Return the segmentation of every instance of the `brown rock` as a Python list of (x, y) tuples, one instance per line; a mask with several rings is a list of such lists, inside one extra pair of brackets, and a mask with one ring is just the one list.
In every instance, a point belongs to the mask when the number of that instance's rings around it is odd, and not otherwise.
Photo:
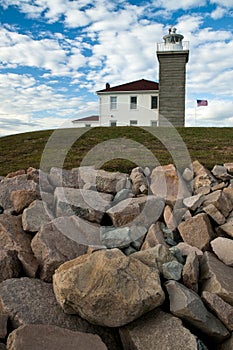
[(173, 256), (168, 247), (162, 244), (159, 244), (154, 247), (139, 251), (140, 252), (136, 252), (131, 256), (139, 260), (143, 263), (147, 265), (152, 267), (157, 266), (161, 274), (163, 270), (163, 264), (174, 261), (177, 259)]
[(198, 293), (198, 289), (199, 271), (199, 262), (197, 254), (193, 251), (188, 255), (184, 266), (182, 271), (183, 283), (187, 288), (191, 289), (195, 292)]
[(168, 164), (170, 165), (156, 167), (152, 172), (151, 177), (151, 185), (150, 187), (153, 194), (161, 197), (165, 199), (167, 204), (175, 204), (176, 201), (190, 196), (190, 192), (187, 187), (184, 181), (177, 171), (173, 164)]
[(233, 268), (226, 265), (222, 262), (213, 254), (209, 252), (205, 252), (201, 260), (200, 266), (201, 274), (200, 273), (201, 281), (201, 287), (202, 291), (206, 291), (217, 294), (221, 298), (228, 303), (233, 306)]
[(118, 327), (130, 322), (139, 317), (146, 312), (162, 304), (164, 300), (164, 293), (161, 287), (160, 282), (159, 273), (156, 267), (151, 267), (146, 265), (137, 259), (133, 258), (133, 254), (127, 257), (118, 249), (96, 251), (89, 255), (85, 255), (61, 265), (56, 271), (53, 277), (53, 285), (56, 297), (59, 303), (63, 308), (65, 312), (77, 314), (92, 323), (110, 327)]
[(219, 347), (218, 350), (233, 350), (233, 333), (230, 338), (222, 343)]
[(120, 350), (116, 335), (108, 329), (104, 329), (101, 327), (91, 325), (88, 322), (76, 315), (66, 315), (58, 304), (54, 295), (52, 283), (47, 283), (35, 278), (31, 279), (32, 278), (25, 278), (8, 279), (0, 284), (0, 312), (9, 314), (11, 330), (19, 327), (19, 326), (32, 324), (51, 325), (60, 327), (74, 331), (78, 331), (88, 333), (94, 333), (100, 335), (107, 347), (114, 350)]
[(6, 177), (7, 178), (12, 178), (20, 175), (24, 175), (26, 173), (24, 169), (19, 169), (19, 170), (12, 172), (8, 173)]
[(8, 332), (7, 327), (9, 316), (8, 314), (0, 313), (0, 338), (3, 339), (6, 337)]
[(227, 217), (232, 209), (233, 209), (233, 206), (231, 202), (222, 190), (218, 190), (211, 193), (206, 196), (204, 202), (203, 201), (203, 206), (208, 206), (206, 205), (212, 204), (225, 216), (223, 217)]
[(49, 177), (48, 177), (50, 184), (54, 187), (64, 187), (77, 188), (79, 187), (78, 182), (78, 175), (77, 173), (72, 171), (73, 170), (67, 170), (55, 167), (52, 167), (50, 170)]
[(220, 260), (226, 264), (226, 265), (233, 266), (233, 240), (222, 237), (218, 237), (212, 241), (211, 242), (211, 246), (214, 252)]
[(159, 244), (164, 244), (162, 245), (168, 246), (164, 238), (164, 236), (163, 231), (162, 231), (160, 226), (161, 224), (160, 222), (156, 222), (156, 223), (151, 225), (146, 236), (144, 241), (141, 247), (141, 250), (145, 250), (149, 248), (151, 248)]
[(23, 210), (24, 209), (29, 206), (29, 204), (39, 197), (39, 195), (37, 191), (33, 190), (16, 190), (11, 192), (10, 198), (13, 204), (14, 209), (16, 213), (21, 213)]
[(83, 190), (65, 187), (57, 187), (54, 193), (54, 198), (56, 206), (55, 210), (57, 217), (62, 216), (67, 216), (76, 215), (84, 219), (88, 220), (92, 222), (100, 223), (102, 219), (104, 214), (109, 207), (112, 200), (112, 195), (95, 191), (89, 190)]
[(206, 168), (198, 161), (197, 160), (192, 163), (192, 165), (195, 177), (194, 178), (193, 185), (194, 189), (194, 193), (197, 194), (199, 189), (205, 187), (205, 188), (209, 188), (214, 185), (218, 183), (217, 179), (213, 176), (211, 172)]
[(132, 350), (130, 349), (139, 350), (158, 350), (156, 349), (165, 350), (197, 350), (198, 348), (196, 338), (188, 329), (183, 326), (180, 319), (162, 311), (160, 309), (156, 309), (120, 329), (120, 336), (125, 350)]
[(40, 350), (75, 350), (79, 349), (92, 350), (107, 350), (107, 348), (101, 340), (99, 336), (91, 334), (84, 333), (71, 331), (60, 327), (49, 325), (25, 325), (20, 327), (11, 333), (10, 334), (7, 340), (7, 350), (23, 350), (27, 349)]
[(218, 232), (225, 234), (233, 238), (233, 221), (230, 220), (230, 221), (218, 227)]
[(206, 309), (200, 297), (196, 293), (179, 283), (175, 281), (167, 281), (165, 285), (169, 295), (170, 303), (170, 311), (176, 316), (184, 320), (191, 325), (209, 337), (217, 342), (221, 342), (229, 336), (229, 332), (228, 331), (223, 324)]
[[(50, 282), (52, 281), (52, 276), (57, 268), (63, 263), (67, 261), (75, 258), (86, 253), (88, 248), (88, 246), (77, 242), (69, 238), (62, 232), (58, 228), (62, 226), (69, 230), (69, 235), (71, 235), (71, 229), (73, 229), (73, 234), (81, 239), (81, 232), (77, 230), (79, 225), (71, 225), (76, 222), (82, 219), (74, 217), (62, 217), (54, 220), (50, 223), (43, 225), (39, 232), (33, 237), (31, 244), (32, 250), (39, 263), (40, 269), (40, 278), (45, 281)], [(74, 232), (74, 228), (76, 229)]]
[(95, 183), (97, 191), (102, 192), (113, 194), (115, 194), (122, 189), (125, 188), (127, 182), (129, 177), (128, 174), (117, 172), (108, 172), (104, 170), (98, 170), (96, 176), (96, 183)]
[(225, 326), (231, 331), (233, 331), (233, 308), (230, 304), (226, 303), (223, 299), (216, 295), (217, 294), (206, 292), (208, 291), (203, 291), (202, 294), (202, 299), (216, 316), (220, 319)]
[(222, 213), (216, 208), (214, 204), (209, 204), (203, 208), (204, 212), (208, 214), (210, 218), (212, 218), (218, 225), (222, 225), (224, 224), (226, 220)]
[(164, 214), (163, 212), (164, 218), (164, 220), (167, 227), (168, 228), (172, 230), (175, 230), (177, 227), (178, 226), (175, 216), (174, 216), (172, 208), (170, 206), (166, 205), (164, 209)]
[(114, 226), (134, 225), (140, 225), (144, 226), (148, 228), (151, 224), (157, 221), (161, 215), (164, 207), (164, 202), (162, 198), (152, 195), (148, 195), (150, 196), (146, 196), (135, 198), (129, 198), (124, 200), (107, 210), (107, 214), (109, 215), (112, 221)]
[(233, 188), (231, 187), (226, 187), (228, 188), (224, 188), (223, 192), (224, 194), (227, 198), (232, 204), (233, 206)]
[(17, 252), (13, 250), (6, 250), (0, 249), (0, 283), (5, 280), (11, 278), (20, 276), (21, 269), (21, 265), (17, 255)]
[(207, 214), (203, 213), (201, 213), (185, 221), (180, 223), (178, 227), (180, 233), (184, 241), (185, 242), (200, 249), (201, 250), (205, 250), (209, 248), (209, 243), (214, 237), (214, 233)]

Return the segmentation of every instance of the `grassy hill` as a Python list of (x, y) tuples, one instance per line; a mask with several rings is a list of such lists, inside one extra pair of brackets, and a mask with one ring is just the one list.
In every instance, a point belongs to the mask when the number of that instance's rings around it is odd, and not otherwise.
[[(161, 143), (157, 137), (153, 136), (153, 131), (155, 128), (146, 128), (144, 129), (136, 127), (113, 127), (109, 128), (99, 127), (98, 128), (84, 129), (75, 128), (69, 129), (62, 129), (58, 131), (50, 130), (24, 133), (0, 138), (0, 175), (5, 175), (10, 172), (20, 169), (26, 169), (31, 166), (39, 169), (41, 159), (45, 146), (47, 155), (50, 151), (50, 157), (47, 166), (48, 170), (51, 166), (59, 166), (60, 162), (61, 154), (64, 154), (64, 168), (69, 169), (79, 166), (83, 158), (97, 145), (106, 141), (113, 139), (119, 140), (119, 146), (124, 139), (133, 140), (147, 149), (151, 151), (162, 165), (174, 163), (173, 153), (179, 154), (179, 143), (176, 139), (171, 142), (172, 135), (170, 133), (169, 128), (156, 128), (156, 132), (166, 141)], [(187, 148), (192, 160), (198, 159), (203, 164), (210, 169), (216, 164), (222, 164), (226, 162), (233, 162), (233, 128), (177, 128), (178, 133), (183, 140)], [(134, 162), (126, 159), (123, 151), (122, 155), (112, 160), (106, 162), (103, 166), (105, 170), (128, 172), (135, 166)], [(172, 144), (172, 152), (167, 150), (166, 147), (169, 142)], [(103, 149), (98, 156), (100, 162), (105, 152)], [(67, 140), (70, 140), (72, 147), (67, 149)], [(106, 147), (106, 152), (110, 150), (107, 142)], [(51, 136), (49, 147), (47, 143)], [(76, 141), (72, 144), (72, 139)]]

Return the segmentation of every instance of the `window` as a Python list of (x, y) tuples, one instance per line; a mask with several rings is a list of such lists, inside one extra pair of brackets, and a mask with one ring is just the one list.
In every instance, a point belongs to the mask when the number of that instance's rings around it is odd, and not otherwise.
[(151, 120), (151, 126), (153, 127), (157, 127), (158, 126), (158, 122), (154, 120)]
[(113, 126), (117, 126), (117, 121), (115, 120), (116, 121), (112, 120), (110, 122), (110, 126), (113, 127)]
[(158, 107), (158, 101), (157, 96), (151, 96), (151, 109), (157, 109)]
[(137, 109), (137, 96), (131, 96), (130, 99), (130, 109)]
[(113, 110), (117, 109), (117, 97), (115, 96), (110, 96), (110, 109)]
[(85, 124), (85, 127), (91, 127), (91, 124)]
[(137, 125), (138, 123), (138, 121), (136, 120), (130, 120), (130, 126)]

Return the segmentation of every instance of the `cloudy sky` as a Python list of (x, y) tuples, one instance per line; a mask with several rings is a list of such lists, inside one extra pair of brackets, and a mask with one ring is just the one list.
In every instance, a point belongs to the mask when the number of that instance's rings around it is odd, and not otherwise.
[[(158, 81), (158, 62), (156, 58), (156, 43), (161, 41), (171, 25), (175, 25), (178, 33), (184, 34), (184, 40), (190, 41), (190, 59), (187, 65), (186, 126), (233, 126), (233, 0), (156, 0), (135, 1), (130, 0), (0, 0), (0, 136), (27, 131), (54, 128), (71, 125), (71, 120), (98, 113), (98, 101), (95, 91), (104, 88), (107, 81), (112, 86), (143, 78), (150, 80)], [(208, 99), (208, 107), (196, 107), (196, 99)]]

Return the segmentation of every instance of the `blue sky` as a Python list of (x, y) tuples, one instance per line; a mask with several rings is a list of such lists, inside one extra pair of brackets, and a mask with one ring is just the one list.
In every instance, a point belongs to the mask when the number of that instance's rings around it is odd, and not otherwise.
[[(148, 0), (142, 1), (126, 0), (0, 0), (0, 136), (16, 133), (72, 125), (71, 120), (98, 113), (98, 101), (95, 91), (104, 88), (107, 81), (112, 86), (143, 78), (158, 81), (158, 62), (156, 58), (156, 43), (161, 41), (171, 25), (175, 25), (178, 33), (184, 34), (184, 40), (190, 41), (190, 57), (187, 67), (186, 108), (186, 126), (233, 126), (233, 0), (179, 0)], [(208, 107), (196, 107), (196, 99), (207, 99), (209, 103)]]

